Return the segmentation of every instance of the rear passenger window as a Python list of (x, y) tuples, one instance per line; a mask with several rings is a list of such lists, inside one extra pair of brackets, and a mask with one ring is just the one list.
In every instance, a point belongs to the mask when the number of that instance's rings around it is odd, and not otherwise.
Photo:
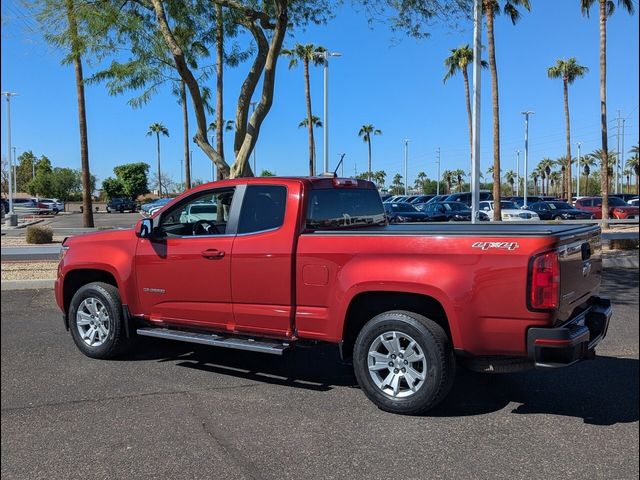
[(251, 185), (247, 187), (242, 206), (241, 211), (238, 230), (238, 234), (245, 234), (274, 229), (283, 225), (286, 206), (286, 190), (285, 186)]

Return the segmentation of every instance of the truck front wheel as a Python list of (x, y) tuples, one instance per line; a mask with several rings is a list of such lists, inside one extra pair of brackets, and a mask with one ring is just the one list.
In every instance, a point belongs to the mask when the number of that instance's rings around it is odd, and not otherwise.
[(442, 327), (433, 321), (421, 315), (406, 311), (389, 311), (376, 316), (363, 327), (357, 338), (354, 349), (354, 371), (359, 384), (367, 397), (381, 409), (393, 413), (415, 415), (424, 413), (442, 401), (452, 386), (455, 373), (455, 359), (450, 341)]
[(112, 358), (122, 353), (129, 346), (130, 342), (126, 336), (121, 301), (118, 289), (114, 286), (103, 282), (94, 282), (83, 286), (76, 292), (71, 301), (69, 309), (69, 325), (73, 339), (78, 348), (86, 355), (93, 358), (104, 359)]

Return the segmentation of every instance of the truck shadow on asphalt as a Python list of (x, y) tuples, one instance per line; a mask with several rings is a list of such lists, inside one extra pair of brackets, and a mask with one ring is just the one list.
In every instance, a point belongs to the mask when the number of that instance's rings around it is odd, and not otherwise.
[[(508, 374), (479, 374), (458, 367), (456, 380), (451, 392), (439, 406), (427, 413), (425, 417), (456, 417), (480, 415), (502, 410), (513, 403), (518, 404), (510, 412), (514, 414), (549, 414), (582, 418), (584, 423), (596, 425), (637, 422), (639, 418), (639, 359), (602, 356), (567, 368), (550, 371), (531, 371)], [(336, 387), (358, 388), (351, 366), (340, 361), (337, 348), (331, 345), (297, 348), (282, 357), (249, 352), (233, 351), (231, 355), (227, 349), (184, 344), (152, 339), (141, 339), (144, 345), (131, 360), (156, 360), (206, 372), (292, 388), (299, 388), (314, 391), (328, 391)]]

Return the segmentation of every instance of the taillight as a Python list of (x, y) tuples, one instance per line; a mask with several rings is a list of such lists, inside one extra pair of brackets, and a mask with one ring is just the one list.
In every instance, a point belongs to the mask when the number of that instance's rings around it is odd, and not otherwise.
[(557, 252), (548, 252), (538, 255), (532, 259), (530, 273), (530, 290), (529, 305), (531, 309), (540, 310), (547, 310), (559, 307), (560, 275), (559, 258)]
[(46, 209), (47, 207), (47, 205), (43, 203), (37, 203), (37, 208)]

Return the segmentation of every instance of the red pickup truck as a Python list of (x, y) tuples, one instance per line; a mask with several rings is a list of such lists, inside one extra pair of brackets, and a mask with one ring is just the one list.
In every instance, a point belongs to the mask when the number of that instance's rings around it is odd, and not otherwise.
[(578, 225), (434, 224), (388, 225), (378, 191), (371, 182), (330, 177), (288, 178), (232, 179), (203, 185), (184, 193), (152, 217), (140, 220), (135, 228), (80, 235), (64, 240), (55, 288), (56, 300), (78, 349), (92, 358), (111, 358), (124, 352), (141, 335), (279, 355), (301, 343), (331, 342), (339, 345), (342, 358), (353, 362), (355, 374), (364, 393), (383, 410), (415, 415), (431, 408), (444, 398), (453, 383), (457, 360), (478, 370), (498, 372), (530, 367), (547, 368), (565, 366), (594, 355), (596, 345), (604, 338), (612, 311), (609, 300), (598, 297), (602, 266), (599, 227)]

